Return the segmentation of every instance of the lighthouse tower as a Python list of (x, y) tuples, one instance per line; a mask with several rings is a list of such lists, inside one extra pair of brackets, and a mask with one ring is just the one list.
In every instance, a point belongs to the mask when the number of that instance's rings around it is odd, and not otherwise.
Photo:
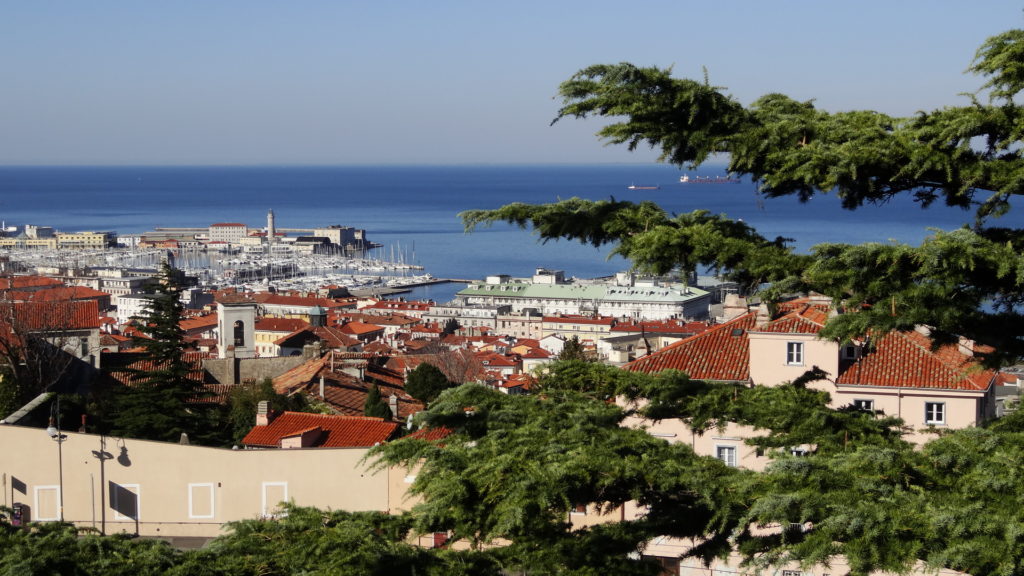
[(275, 226), (273, 209), (269, 209), (267, 217), (267, 241), (268, 245), (274, 243), (276, 238)]

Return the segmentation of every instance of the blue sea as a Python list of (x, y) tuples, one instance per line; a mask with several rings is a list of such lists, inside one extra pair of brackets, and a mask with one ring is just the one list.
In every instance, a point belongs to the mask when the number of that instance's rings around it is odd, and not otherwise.
[[(749, 180), (736, 184), (679, 184), (679, 175), (723, 176), (724, 166), (706, 165), (692, 172), (661, 164), (612, 164), (602, 165), (337, 166), (333, 167), (277, 166), (215, 167), (0, 167), (0, 219), (7, 225), (35, 224), (65, 230), (112, 230), (122, 234), (139, 233), (158, 227), (204, 227), (214, 222), (239, 221), (254, 227), (264, 227), (268, 210), (273, 208), (278, 228), (309, 228), (336, 224), (366, 229), (368, 238), (385, 245), (376, 256), (401, 255), (437, 277), (476, 279), (491, 274), (530, 275), (537, 266), (564, 270), (567, 276), (588, 277), (606, 276), (629, 267), (623, 259), (607, 259), (608, 251), (564, 240), (541, 244), (530, 231), (503, 224), (466, 233), (457, 214), (463, 210), (496, 208), (511, 202), (546, 203), (568, 198), (652, 200), (673, 214), (702, 209), (742, 219), (765, 236), (794, 238), (793, 246), (802, 253), (818, 242), (898, 241), (917, 245), (929, 232), (929, 228), (952, 229), (973, 221), (972, 213), (937, 205), (924, 210), (907, 197), (884, 204), (846, 212), (833, 195), (822, 195), (803, 205), (793, 198), (763, 199)], [(447, 301), (462, 285), (440, 285), (419, 289), (410, 296)], [(998, 224), (1024, 228), (1024, 213), (1015, 210)], [(660, 187), (655, 190), (628, 190), (629, 185)]]

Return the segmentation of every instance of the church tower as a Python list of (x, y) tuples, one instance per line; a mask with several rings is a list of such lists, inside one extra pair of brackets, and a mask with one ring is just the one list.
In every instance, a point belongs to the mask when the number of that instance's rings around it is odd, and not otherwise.
[(218, 350), (220, 358), (251, 358), (256, 356), (255, 327), (257, 303), (249, 301), (222, 301), (217, 302), (218, 326)]

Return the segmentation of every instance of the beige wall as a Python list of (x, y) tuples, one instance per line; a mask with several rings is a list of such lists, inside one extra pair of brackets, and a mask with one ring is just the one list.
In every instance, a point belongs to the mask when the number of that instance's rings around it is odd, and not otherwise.
[[(61, 445), (63, 467), (64, 519), (85, 527), (106, 525), (107, 533), (127, 531), (153, 536), (217, 536), (224, 522), (254, 518), (272, 512), (278, 501), (286, 498), (298, 505), (355, 511), (378, 510), (400, 509), (405, 485), (395, 482), (388, 470), (373, 472), (361, 461), (368, 449), (228, 450), (70, 433)], [(0, 425), (0, 473), (3, 479), (3, 493), (0, 503), (9, 506), (18, 501), (31, 507), (32, 520), (59, 518), (58, 446), (42, 429)], [(114, 500), (131, 501), (131, 493), (138, 494), (138, 515)], [(102, 467), (94, 453), (102, 449), (109, 454)], [(120, 515), (114, 507), (130, 512)]]
[[(750, 332), (749, 336), (750, 352), (750, 377), (755, 384), (771, 386), (794, 380), (815, 366), (827, 372), (833, 380), (838, 375), (839, 365), (839, 347), (835, 342), (820, 340), (811, 335), (793, 334), (761, 333)], [(798, 364), (787, 364), (787, 345), (791, 342), (803, 343), (803, 361)]]
[[(986, 419), (994, 416), (994, 387), (985, 392), (926, 389), (902, 389), (872, 386), (843, 386), (837, 389), (833, 385), (829, 391), (832, 398), (831, 405), (836, 408), (852, 404), (857, 400), (871, 400), (875, 411), (880, 410), (884, 415), (902, 418), (911, 430), (903, 436), (905, 440), (919, 445), (935, 438), (935, 430), (960, 429), (978, 425)], [(926, 421), (926, 403), (943, 403), (944, 423), (929, 425)]]

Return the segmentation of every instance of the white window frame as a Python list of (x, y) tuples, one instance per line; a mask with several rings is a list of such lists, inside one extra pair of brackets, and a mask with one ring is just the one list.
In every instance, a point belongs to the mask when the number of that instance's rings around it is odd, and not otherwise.
[(853, 404), (857, 409), (865, 411), (874, 411), (874, 400), (872, 399), (855, 398), (853, 401)]
[(786, 343), (786, 364), (792, 366), (804, 366), (804, 342), (797, 342), (791, 341)]
[[(40, 485), (34, 487), (33, 496), (33, 508), (31, 512), (33, 516), (30, 520), (35, 521), (56, 521), (60, 520), (60, 485)], [(56, 516), (51, 517), (45, 517), (36, 515), (41, 511), (40, 503), (40, 492), (52, 491), (56, 494), (54, 499)]]
[(926, 425), (945, 425), (946, 421), (946, 402), (925, 402), (924, 407), (925, 413), (924, 417)]
[[(264, 517), (275, 517), (279, 515), (275, 514), (271, 514), (272, 510), (268, 510), (267, 493), (267, 487), (280, 486), (284, 488), (284, 495), (283, 502), (288, 502), (288, 482), (278, 482), (263, 482), (261, 490), (261, 515)], [(271, 504), (276, 507), (280, 502), (275, 502)]]
[[(134, 521), (141, 522), (141, 488), (139, 484), (115, 484), (119, 487), (127, 490), (135, 495), (135, 509), (137, 518), (133, 518), (128, 516), (123, 515), (118, 511), (119, 505), (115, 498), (109, 503), (114, 513), (113, 515), (115, 520), (128, 521)], [(118, 492), (115, 491), (113, 496), (116, 496)]]
[[(188, 517), (191, 519), (210, 519), (214, 518), (216, 514), (215, 501), (215, 485), (212, 483), (188, 483)], [(209, 499), (209, 506), (210, 514), (206, 515), (202, 515), (194, 514), (194, 488), (205, 488), (209, 489), (210, 498)]]
[[(715, 457), (720, 460), (728, 466), (733, 467), (738, 467), (738, 448), (734, 445), (716, 445), (715, 450)], [(731, 458), (727, 455), (731, 454)]]

